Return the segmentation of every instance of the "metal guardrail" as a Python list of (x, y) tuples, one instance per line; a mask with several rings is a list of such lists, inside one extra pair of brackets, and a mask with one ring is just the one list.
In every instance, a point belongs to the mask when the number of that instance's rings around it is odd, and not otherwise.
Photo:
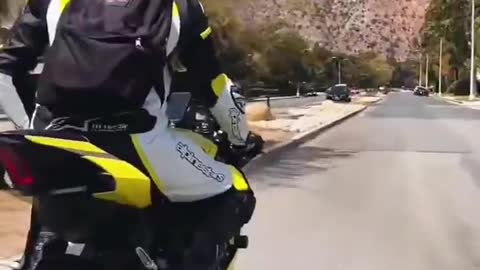
[(318, 93), (318, 95), (316, 96), (282, 96), (268, 97), (250, 98), (246, 99), (250, 102), (265, 101), (269, 99), (271, 100), (275, 100), (294, 99), (299, 99), (312, 98), (325, 96), (325, 93)]
[(326, 97), (325, 93), (319, 93), (318, 96), (312, 96), (308, 97), (300, 96), (301, 97), (293, 96), (271, 97), (270, 98), (266, 97), (258, 98), (246, 99), (250, 103), (259, 103), (263, 102), (267, 103), (270, 107), (286, 107), (303, 106), (318, 102), (325, 101)]

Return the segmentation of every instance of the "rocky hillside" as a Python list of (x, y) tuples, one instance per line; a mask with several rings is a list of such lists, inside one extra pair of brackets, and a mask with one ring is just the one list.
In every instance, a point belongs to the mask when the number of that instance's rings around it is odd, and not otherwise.
[[(354, 54), (364, 51), (372, 50), (402, 60), (408, 57), (414, 47), (414, 41), (424, 21), (425, 13), (429, 0), (217, 0), (221, 1), (230, 1), (230, 4), (235, 6), (239, 16), (248, 23), (257, 23), (267, 21), (274, 22), (281, 21), (285, 22), (288, 28), (296, 29), (307, 39), (313, 42), (317, 42), (324, 47), (333, 51)], [(8, 8), (7, 18), (0, 23), (7, 27), (11, 23), (12, 15), (16, 13), (23, 0), (0, 0), (10, 4)]]
[(331, 50), (351, 54), (356, 54), (363, 51), (372, 50), (402, 60), (410, 55), (414, 47), (414, 40), (423, 24), (425, 13), (429, 0), (242, 0), (230, 0), (241, 6), (238, 14), (250, 23), (279, 20), (285, 21), (288, 28), (295, 28), (307, 39)]

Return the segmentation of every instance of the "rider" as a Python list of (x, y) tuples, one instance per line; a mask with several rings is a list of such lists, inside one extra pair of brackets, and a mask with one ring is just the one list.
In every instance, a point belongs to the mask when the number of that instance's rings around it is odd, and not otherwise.
[[(173, 131), (168, 128), (165, 112), (170, 89), (173, 71), (185, 72), (193, 97), (207, 105), (233, 145), (239, 148), (245, 148), (249, 146), (248, 140), (250, 133), (247, 127), (244, 109), (244, 100), (240, 93), (236, 92), (230, 79), (223, 73), (216, 58), (208, 20), (200, 3), (196, 0), (167, 0), (172, 8), (167, 12), (171, 17), (166, 52), (167, 66), (158, 74), (162, 82), (162, 87), (158, 85), (143, 97), (133, 96), (134, 99), (143, 101), (139, 105), (115, 96), (101, 95), (95, 96), (95, 91), (65, 91), (51, 85), (49, 79), (54, 76), (47, 66), (41, 78), (36, 98), (36, 107), (32, 123), (39, 119), (50, 119), (47, 129), (54, 130), (78, 130), (88, 133), (87, 122), (91, 119), (144, 108), (151, 115), (157, 118), (151, 130), (129, 137), (130, 144), (116, 145), (120, 152), (135, 152), (135, 157), (121, 157), (127, 159), (140, 160), (158, 189), (173, 203), (200, 203), (213, 209), (204, 209), (211, 220), (203, 220), (198, 230), (206, 231), (213, 230), (233, 232), (239, 230), (242, 225), (249, 221), (255, 206), (255, 198), (243, 174), (234, 167), (215, 160), (208, 155), (186, 134)], [(62, 36), (56, 38), (57, 28), (65, 11), (69, 8), (70, 0), (30, 0), (20, 17), (14, 25), (12, 38), (0, 53), (0, 73), (9, 76), (26, 73), (35, 67), (38, 57), (55, 45), (57, 40), (62, 41)], [(23, 94), (18, 93), (26, 108), (28, 101)], [(57, 62), (58, 70), (63, 68), (61, 62)], [(91, 71), (103, 67), (90, 66)], [(105, 1), (120, 4), (126, 1)], [(77, 119), (85, 119), (83, 123), (78, 123)]]

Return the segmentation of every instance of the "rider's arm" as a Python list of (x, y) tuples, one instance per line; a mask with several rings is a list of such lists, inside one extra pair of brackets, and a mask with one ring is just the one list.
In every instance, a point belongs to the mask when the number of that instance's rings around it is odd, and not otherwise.
[[(48, 0), (30, 0), (21, 14), (12, 27), (10, 37), (0, 51), (0, 65), (1, 83), (15, 86), (16, 93), (5, 93), (7, 86), (2, 94), (7, 96), (6, 100), (19, 100), (13, 96), (17, 95), (27, 111), (30, 111), (34, 97), (30, 87), (25, 87), (24, 82), (28, 75), (29, 71), (33, 70), (37, 64), (37, 60), (43, 53), (48, 43), (48, 33), (45, 19), (46, 7)], [(6, 104), (12, 108), (20, 105)], [(9, 96), (14, 98), (7, 98)]]
[(233, 84), (226, 74), (222, 73), (216, 54), (207, 17), (203, 12), (203, 8), (197, 0), (188, 0), (189, 6), (189, 23), (187, 29), (183, 28), (180, 43), (181, 50), (180, 55), (181, 62), (187, 69), (186, 77), (190, 84), (189, 87), (194, 98), (202, 100), (209, 106), (212, 113), (224, 131), (228, 133), (229, 139), (233, 144), (241, 146), (245, 144), (249, 134), (244, 107), (245, 101), (243, 97), (240, 93), (236, 92)]

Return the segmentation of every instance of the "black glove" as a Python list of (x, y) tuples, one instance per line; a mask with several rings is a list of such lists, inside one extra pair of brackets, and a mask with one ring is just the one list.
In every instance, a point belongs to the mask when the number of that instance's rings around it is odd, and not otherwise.
[(232, 146), (232, 151), (235, 158), (233, 164), (234, 165), (240, 168), (246, 165), (247, 163), (258, 155), (262, 153), (264, 144), (264, 141), (261, 136), (250, 132), (245, 146)]
[(247, 148), (250, 147), (249, 153), (250, 152), (255, 156), (256, 156), (262, 153), (264, 146), (265, 143), (262, 137), (259, 135), (252, 133), (250, 133), (248, 137), (247, 144), (248, 144)]

